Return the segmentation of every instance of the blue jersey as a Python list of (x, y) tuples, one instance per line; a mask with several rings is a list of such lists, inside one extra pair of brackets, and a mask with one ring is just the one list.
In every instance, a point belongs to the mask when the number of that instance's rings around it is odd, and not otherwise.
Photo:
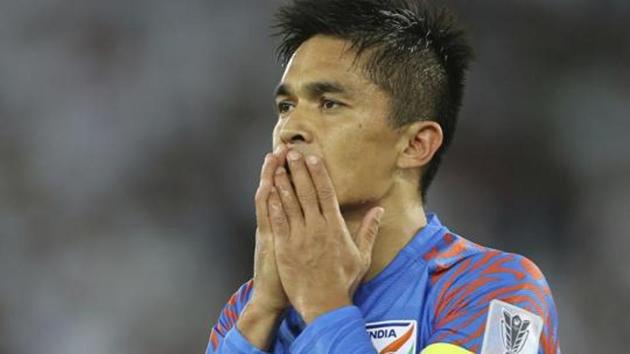
[[(428, 214), (428, 222), (398, 254), (390, 264), (374, 278), (359, 285), (353, 299), (353, 305), (337, 309), (319, 316), (308, 327), (298, 313), (290, 308), (281, 322), (270, 350), (271, 353), (403, 353), (407, 354), (454, 353), (534, 353), (545, 354), (560, 353), (556, 307), (546, 280), (536, 265), (525, 257), (480, 246), (450, 232), (433, 214)], [(236, 328), (235, 323), (250, 297), (253, 284), (250, 279), (231, 297), (211, 332), (206, 353), (264, 353), (251, 345)]]

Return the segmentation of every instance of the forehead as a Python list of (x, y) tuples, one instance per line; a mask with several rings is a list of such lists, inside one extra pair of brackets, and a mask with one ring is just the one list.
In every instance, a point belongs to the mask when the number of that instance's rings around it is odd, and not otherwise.
[(304, 42), (296, 51), (289, 62), (280, 82), (291, 84), (291, 86), (300, 86), (309, 82), (322, 80), (327, 81), (333, 80), (342, 83), (352, 89), (363, 89), (367, 86), (375, 86), (372, 82), (365, 77), (362, 68), (362, 58), (357, 58), (354, 50), (350, 49), (351, 45), (349, 41), (328, 36), (317, 35)]

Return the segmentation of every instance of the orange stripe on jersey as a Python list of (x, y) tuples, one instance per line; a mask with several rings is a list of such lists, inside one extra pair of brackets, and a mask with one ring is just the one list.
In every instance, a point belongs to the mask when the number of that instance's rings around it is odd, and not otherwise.
[(508, 297), (501, 298), (501, 300), (511, 304), (517, 304), (522, 302), (526, 302), (530, 304), (532, 309), (535, 311), (531, 311), (544, 318), (545, 312), (543, 308), (537, 303), (535, 299), (528, 295), (517, 295)]
[(501, 254), (499, 252), (495, 251), (490, 251), (483, 255), (482, 259), (476, 262), (474, 262), (470, 268), (471, 269), (465, 269), (468, 271), (473, 272), (478, 270), (484, 267), (488, 264), (494, 264), (491, 262), (498, 261), (497, 258), (500, 260), (500, 258)]
[[(528, 282), (526, 283), (518, 284), (513, 286), (499, 289), (491, 292), (478, 301), (478, 303), (488, 302), (494, 299), (500, 299), (504, 294), (521, 290), (529, 290), (536, 294), (534, 295), (538, 298), (534, 299), (544, 303), (544, 294), (540, 291), (539, 287), (534, 284)], [(540, 316), (544, 316), (544, 312), (537, 312)]]
[(415, 326), (412, 325), (412, 326), (407, 332), (390, 344), (380, 351), (379, 354), (384, 354), (393, 353), (395, 352), (403, 346), (411, 336), (414, 330)]
[[(436, 316), (440, 313), (445, 313), (442, 311), (446, 311), (446, 306), (450, 305), (455, 308), (463, 307), (464, 303), (471, 300), (470, 295), (477, 291), (484, 286), (496, 280), (491, 277), (483, 277), (485, 278), (480, 278), (465, 284), (457, 288), (447, 295), (441, 302), (439, 307), (441, 311), (436, 312)], [(454, 304), (450, 304), (455, 298), (458, 299)]]
[(491, 264), (485, 269), (482, 271), (482, 275), (488, 274), (505, 273), (510, 273), (514, 275), (518, 280), (522, 280), (525, 276), (523, 273), (512, 268), (504, 266), (505, 264), (514, 260), (514, 255), (507, 255), (509, 256), (498, 257), (496, 258), (500, 258), (495, 262)]
[(466, 243), (461, 239), (457, 239), (449, 248), (439, 255), (441, 259), (442, 258), (449, 258), (457, 256), (461, 254), (465, 249), (466, 251)]
[[(453, 331), (457, 332), (467, 327), (481, 316), (487, 314), (483, 311), (478, 311), (470, 316), (467, 321), (457, 326), (452, 329)], [(444, 321), (444, 323), (439, 326), (443, 326), (447, 323), (457, 319), (462, 316), (462, 314), (453, 312), (446, 316), (448, 319), (448, 321)], [(449, 335), (445, 333), (439, 340), (443, 339)], [(477, 337), (469, 337), (469, 339), (473, 339)], [(465, 340), (462, 344), (467, 342)]]
[(542, 273), (538, 267), (530, 261), (523, 257), (520, 261), (521, 266), (526, 270), (528, 274), (534, 278), (536, 280), (540, 280), (544, 279), (544, 277)]
[(446, 306), (450, 303), (453, 298), (457, 296), (461, 296), (460, 299), (464, 299), (467, 297), (461, 295), (462, 290), (467, 295), (468, 295), (487, 283), (493, 279), (487, 279), (470, 282), (460, 287), (455, 291), (449, 292), (447, 298), (443, 297), (450, 289), (452, 285), (459, 277), (463, 273), (469, 271), (473, 271), (484, 266), (493, 259), (501, 254), (497, 251), (491, 251), (486, 254), (483, 257), (480, 261), (476, 262), (471, 266), (471, 259), (468, 259), (458, 266), (458, 269), (449, 278), (443, 286), (438, 296), (438, 299), (442, 299), (435, 310), (435, 318), (439, 317), (438, 315), (444, 311)]
[(210, 337), (210, 341), (212, 345), (213, 349), (217, 350), (216, 349), (218, 346), (218, 340), (216, 332), (213, 330), (211, 333)]
[(226, 331), (222, 323), (219, 321), (216, 325), (215, 329), (219, 334), (224, 335), (226, 334)]
[(231, 322), (231, 324), (233, 324), (237, 321), (238, 317), (236, 313), (230, 309), (226, 309), (224, 312), (227, 317), (228, 317)]
[[(469, 337), (464, 340), (461, 341), (462, 344), (465, 344), (471, 341), (472, 340), (476, 339), (483, 335), (483, 334), (485, 330), (485, 323), (481, 323), (477, 328)], [(471, 350), (476, 352), (478, 350), (471, 348)]]
[(540, 339), (540, 344), (543, 349), (543, 353), (556, 353), (557, 345), (553, 340), (555, 336), (554, 337), (554, 333), (549, 333), (553, 329), (550, 315), (548, 316), (545, 322), (545, 327), (546, 329)]
[(424, 261), (428, 261), (436, 257), (441, 252), (447, 248), (454, 242), (455, 238), (452, 234), (448, 233), (446, 233), (443, 237), (443, 243), (441, 242), (439, 243), (423, 256)]
[[(446, 293), (450, 288), (459, 275), (463, 273), (468, 267), (471, 261), (467, 260), (463, 262), (462, 266), (458, 269), (451, 275), (442, 288), (439, 293), (438, 298), (443, 299)], [(434, 317), (438, 319), (438, 314), (442, 312), (447, 305), (455, 294), (451, 294), (446, 298), (439, 303), (435, 310)]]

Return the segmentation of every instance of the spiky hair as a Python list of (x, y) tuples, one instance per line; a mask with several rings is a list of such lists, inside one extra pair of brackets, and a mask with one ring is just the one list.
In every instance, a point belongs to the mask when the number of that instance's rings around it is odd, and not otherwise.
[(357, 56), (365, 56), (363, 67), (367, 77), (389, 94), (391, 101), (391, 124), (396, 129), (419, 120), (431, 120), (437, 122), (443, 130), (443, 143), (430, 162), (423, 170), (420, 188), (422, 199), (426, 201), (426, 193), (437, 171), (443, 156), (452, 140), (462, 99), (465, 75), (472, 57), (472, 49), (467, 43), (464, 32), (457, 24), (452, 13), (444, 7), (435, 7), (422, 0), (295, 0), (281, 7), (276, 14), (274, 26), (281, 41), (277, 49), (278, 59), (285, 66), (300, 45), (315, 35), (327, 35), (349, 41)]

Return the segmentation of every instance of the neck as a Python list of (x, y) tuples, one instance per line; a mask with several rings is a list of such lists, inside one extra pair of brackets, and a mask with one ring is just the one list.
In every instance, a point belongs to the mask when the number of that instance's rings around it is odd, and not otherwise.
[(363, 280), (364, 282), (373, 278), (378, 274), (388, 265), (413, 237), (417, 232), (427, 224), (424, 208), (419, 198), (409, 198), (418, 194), (414, 188), (410, 189), (395, 185), (384, 197), (368, 207), (345, 211), (343, 215), (349, 230), (355, 234), (367, 212), (372, 206), (380, 206), (384, 208), (385, 212), (381, 221), (378, 234), (373, 247), (371, 265)]

